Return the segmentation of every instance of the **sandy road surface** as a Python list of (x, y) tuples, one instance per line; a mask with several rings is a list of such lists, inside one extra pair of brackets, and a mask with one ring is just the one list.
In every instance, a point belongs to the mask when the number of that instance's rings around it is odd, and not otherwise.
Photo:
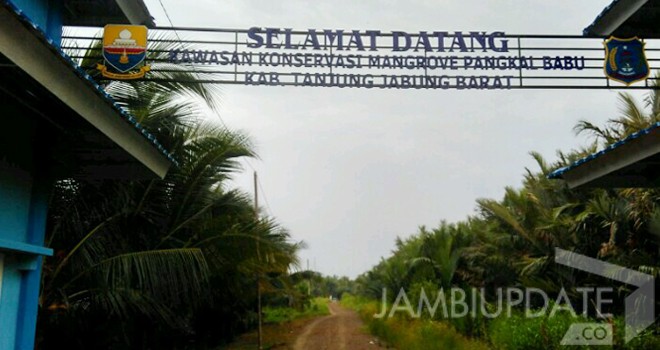
[(294, 350), (353, 350), (382, 349), (377, 343), (375, 338), (365, 333), (363, 329), (363, 324), (355, 312), (341, 307), (336, 303), (329, 303), (331, 315), (320, 318), (307, 325), (300, 335), (296, 340), (294, 344)]

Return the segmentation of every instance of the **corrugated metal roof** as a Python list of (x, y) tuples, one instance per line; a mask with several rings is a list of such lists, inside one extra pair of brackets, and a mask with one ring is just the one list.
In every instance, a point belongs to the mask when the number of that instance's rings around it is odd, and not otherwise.
[(655, 129), (660, 128), (660, 122), (658, 122), (649, 127), (634, 133), (625, 138), (610, 145), (604, 149), (600, 151), (583, 158), (570, 165), (556, 170), (549, 174), (548, 178), (552, 179), (556, 179), (561, 178), (563, 174), (585, 163), (595, 159), (602, 156), (623, 145), (643, 136), (648, 134)]
[(119, 115), (124, 120), (131, 125), (156, 148), (174, 164), (178, 166), (178, 163), (171, 152), (166, 150), (164, 146), (159, 143), (155, 136), (142, 127), (135, 117), (130, 114), (124, 109), (86, 72), (51, 39), (40, 26), (35, 23), (19, 8), (11, 0), (0, 0), (2, 4), (13, 12), (28, 28), (32, 30), (36, 37), (42, 40), (50, 49), (54, 53), (67, 64), (78, 77), (85, 82), (101, 97), (116, 110)]

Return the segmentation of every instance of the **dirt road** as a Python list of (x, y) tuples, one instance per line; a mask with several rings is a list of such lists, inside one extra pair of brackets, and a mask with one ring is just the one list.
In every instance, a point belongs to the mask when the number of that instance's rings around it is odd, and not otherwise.
[(339, 304), (330, 302), (329, 306), (331, 315), (320, 318), (307, 325), (295, 342), (293, 348), (295, 350), (352, 350), (383, 349), (377, 344), (377, 340), (367, 334), (363, 328), (363, 324), (355, 312), (341, 307)]

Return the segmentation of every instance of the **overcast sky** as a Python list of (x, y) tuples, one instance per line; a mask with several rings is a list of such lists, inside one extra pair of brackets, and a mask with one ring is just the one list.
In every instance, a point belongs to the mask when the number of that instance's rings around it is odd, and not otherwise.
[[(502, 198), (504, 186), (519, 186), (525, 166), (536, 169), (528, 151), (536, 150), (554, 162), (556, 149), (568, 150), (587, 143), (584, 137), (576, 137), (572, 129), (578, 120), (586, 119), (598, 124), (618, 115), (616, 91), (463, 91), (352, 89), (289, 87), (258, 87), (230, 85), (223, 87), (222, 118), (227, 126), (250, 135), (260, 156), (246, 165), (246, 172), (234, 184), (252, 193), (252, 167), (258, 171), (267, 201), (261, 201), (265, 213), (276, 217), (295, 239), (305, 241), (310, 247), (301, 253), (302, 259), (322, 273), (354, 277), (366, 271), (392, 250), (395, 238), (415, 233), (420, 225), (435, 227), (443, 220), (458, 221), (474, 213), (476, 198)], [(191, 26), (225, 28), (275, 27), (305, 30), (309, 28), (402, 30), (407, 31), (504, 31), (511, 34), (579, 34), (611, 0), (557, 0), (551, 1), (485, 0), (314, 0), (242, 0), (204, 1), (162, 0), (175, 26)], [(169, 25), (158, 1), (146, 0), (150, 10), (160, 26)]]

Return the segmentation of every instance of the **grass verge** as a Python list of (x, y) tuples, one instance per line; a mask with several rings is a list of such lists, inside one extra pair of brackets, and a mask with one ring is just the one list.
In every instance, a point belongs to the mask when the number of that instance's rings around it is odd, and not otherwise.
[(263, 311), (264, 313), (264, 323), (272, 323), (279, 324), (285, 322), (289, 322), (297, 319), (329, 315), (330, 313), (328, 307), (329, 300), (325, 298), (315, 298), (310, 300), (310, 306), (305, 307), (303, 311), (288, 307), (264, 307)]
[(371, 301), (344, 294), (341, 304), (346, 307), (351, 308), (357, 311), (369, 329), (370, 333), (394, 348), (410, 350), (442, 350), (446, 349), (467, 350), (485, 350), (489, 349), (488, 345), (484, 342), (468, 338), (460, 334), (450, 325), (444, 322), (421, 319), (414, 319), (398, 316), (387, 318), (376, 318), (372, 317), (379, 312), (379, 305), (377, 301)]
[[(324, 298), (315, 298), (310, 301), (310, 305), (301, 311), (292, 308), (278, 307), (264, 307), (263, 345), (263, 349), (288, 349), (292, 348), (293, 344), (304, 328), (309, 323), (312, 318), (324, 316), (330, 314), (328, 307), (328, 300)], [(253, 350), (257, 348), (258, 339), (258, 335), (256, 331), (252, 331), (242, 335), (230, 344), (221, 347), (217, 350)]]

